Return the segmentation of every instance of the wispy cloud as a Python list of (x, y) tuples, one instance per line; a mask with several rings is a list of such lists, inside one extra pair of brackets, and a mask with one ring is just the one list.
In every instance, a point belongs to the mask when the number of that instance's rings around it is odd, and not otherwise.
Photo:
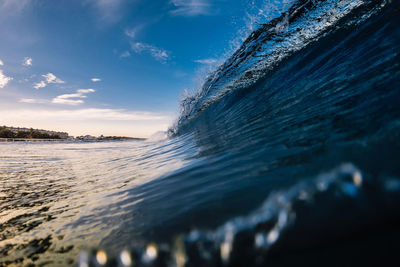
[(96, 91), (93, 89), (78, 89), (77, 92), (79, 94), (83, 94), (92, 93)]
[(0, 3), (0, 20), (5, 19), (11, 16), (17, 15), (18, 14), (32, 2), (31, 0), (1, 0)]
[(195, 60), (193, 61), (200, 64), (209, 65), (216, 64), (218, 62), (217, 59), (211, 58), (206, 58), (208, 59), (203, 59)]
[(13, 78), (11, 77), (6, 76), (3, 72), (3, 70), (0, 70), (0, 89), (5, 87), (12, 79), (13, 81)]
[(43, 77), (47, 80), (46, 81), (48, 84), (53, 83), (61, 84), (65, 83), (65, 82), (58, 78), (52, 73), (48, 73), (44, 75), (41, 76)]
[(82, 100), (69, 99), (61, 98), (63, 96), (59, 96), (55, 98), (52, 101), (52, 103), (57, 104), (74, 105), (74, 106), (77, 105), (82, 104), (85, 102)]
[(23, 66), (32, 66), (32, 63), (33, 59), (29, 57), (25, 57), (23, 64)]
[(135, 42), (137, 43), (131, 43), (131, 47), (134, 52), (139, 54), (146, 53), (150, 54), (153, 58), (162, 63), (166, 63), (166, 62), (169, 58), (169, 54), (166, 50), (156, 47), (152, 45), (140, 42)]
[[(166, 63), (170, 56), (169, 52), (162, 48), (146, 43), (138, 41), (137, 35), (139, 31), (140, 31), (144, 28), (146, 24), (144, 23), (131, 28), (125, 28), (124, 33), (130, 40), (131, 49), (134, 53), (139, 54), (148, 54), (158, 61), (162, 63)], [(120, 58), (126, 58), (131, 56), (131, 52), (129, 51), (125, 51), (120, 54)]]
[(79, 89), (75, 92), (77, 93), (70, 94), (66, 94), (60, 95), (54, 98), (53, 97), (52, 103), (57, 104), (76, 105), (82, 104), (85, 102), (81, 99), (83, 98), (87, 98), (87, 96), (85, 94), (96, 92), (95, 91), (94, 89)]
[(123, 51), (125, 52), (121, 53), (120, 58), (126, 58), (131, 56), (131, 53), (128, 51)]
[(102, 80), (99, 78), (92, 78), (91, 81), (94, 82), (99, 82)]
[(39, 104), (48, 103), (49, 101), (45, 99), (39, 99), (27, 98), (23, 98), (18, 101), (21, 103), (26, 103), (35, 104)]
[(139, 31), (140, 30), (143, 28), (143, 25), (138, 25), (140, 26), (136, 26), (132, 28), (128, 28), (124, 30), (125, 35), (132, 39), (134, 39)]
[(44, 75), (41, 76), (46, 79), (37, 83), (35, 83), (33, 87), (36, 89), (43, 88), (47, 86), (47, 84), (55, 83), (56, 84), (61, 84), (65, 83), (64, 81), (58, 78), (52, 73), (48, 73)]
[(74, 93), (72, 94), (66, 94), (60, 95), (55, 98), (59, 99), (63, 99), (78, 98), (84, 98), (88, 97), (79, 93)]
[(33, 87), (36, 89), (38, 89), (46, 87), (46, 85), (47, 85), (45, 81), (40, 81), (42, 82), (35, 83)]
[(27, 5), (28, 5), (31, 0), (17, 0), (19, 1), (11, 0), (2, 0), (0, 3), (0, 10), (13, 9), (14, 9), (17, 11), (21, 10), (22, 9)]
[(2, 60), (0, 60), (0, 66), (3, 66), (4, 64)]
[(212, 15), (213, 13), (212, 6), (209, 0), (171, 0), (170, 3), (175, 7), (170, 12), (171, 15), (176, 16), (186, 16), (191, 17), (189, 16), (208, 15)]
[(128, 0), (87, 0), (83, 3), (89, 4), (94, 7), (97, 12), (98, 16), (98, 19), (105, 22), (116, 22), (121, 19), (122, 13), (122, 8), (124, 4)]

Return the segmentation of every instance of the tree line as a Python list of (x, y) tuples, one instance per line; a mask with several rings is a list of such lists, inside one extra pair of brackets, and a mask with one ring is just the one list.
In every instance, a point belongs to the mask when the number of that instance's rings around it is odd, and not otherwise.
[(20, 131), (14, 132), (4, 126), (2, 128), (0, 125), (0, 138), (15, 138), (36, 139), (61, 139), (61, 137), (57, 134), (55, 134), (43, 133), (37, 130), (30, 128), (29, 131)]

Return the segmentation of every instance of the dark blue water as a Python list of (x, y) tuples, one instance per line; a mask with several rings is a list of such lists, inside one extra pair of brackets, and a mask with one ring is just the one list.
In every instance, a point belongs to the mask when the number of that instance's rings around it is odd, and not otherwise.
[[(75, 263), (75, 258), (80, 265), (146, 266), (397, 266), (400, 231), (400, 1), (337, 0), (333, 1), (297, 1), (280, 17), (260, 26), (226, 62), (209, 77), (200, 92), (183, 100), (181, 117), (171, 129), (167, 140), (132, 145), (129, 150), (118, 147), (96, 147), (100, 154), (94, 164), (87, 163), (96, 175), (85, 173), (86, 177), (98, 177), (101, 195), (91, 200), (101, 202), (88, 205), (87, 195), (79, 192), (74, 195), (84, 210), (62, 227), (53, 227), (71, 236), (68, 242), (75, 246), (65, 263)], [(56, 264), (50, 247), (58, 245), (54, 234), (49, 236), (51, 245), (43, 253), (49, 264)], [(9, 254), (14, 248), (2, 251)], [(70, 158), (79, 159), (74, 153)], [(72, 235), (73, 230), (82, 233)]]

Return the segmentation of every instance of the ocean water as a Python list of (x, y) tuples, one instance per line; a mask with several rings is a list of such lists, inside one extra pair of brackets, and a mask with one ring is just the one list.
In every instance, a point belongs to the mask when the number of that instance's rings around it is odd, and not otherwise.
[(315, 1), (295, 1), (279, 16), (254, 30), (235, 53), (207, 79), (201, 90), (183, 100), (181, 115), (168, 132), (168, 137), (142, 141), (87, 143), (0, 143), (0, 266), (14, 265), (149, 266), (397, 266), (400, 234), (400, 1), (337, 0)]

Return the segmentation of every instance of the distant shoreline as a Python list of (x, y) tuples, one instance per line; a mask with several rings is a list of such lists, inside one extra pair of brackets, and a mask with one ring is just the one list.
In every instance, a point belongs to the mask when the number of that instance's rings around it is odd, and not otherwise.
[(18, 127), (0, 126), (0, 142), (86, 142), (117, 141), (138, 140), (136, 141), (145, 140), (145, 138), (130, 137), (122, 136), (107, 136), (101, 135), (97, 137), (90, 135), (83, 135), (74, 137), (69, 135), (67, 132), (61, 132), (45, 130), (41, 129), (25, 128)]
[(31, 142), (50, 142), (48, 143), (55, 142), (69, 142), (73, 143), (88, 142), (96, 142), (117, 141), (143, 141), (147, 139), (145, 138), (129, 138), (123, 137), (125, 138), (116, 138), (110, 139), (112, 138), (96, 139), (87, 140), (75, 139), (46, 139), (26, 138), (0, 138), (0, 143), (12, 143), (19, 142), (21, 143), (26, 142), (30, 143)]

